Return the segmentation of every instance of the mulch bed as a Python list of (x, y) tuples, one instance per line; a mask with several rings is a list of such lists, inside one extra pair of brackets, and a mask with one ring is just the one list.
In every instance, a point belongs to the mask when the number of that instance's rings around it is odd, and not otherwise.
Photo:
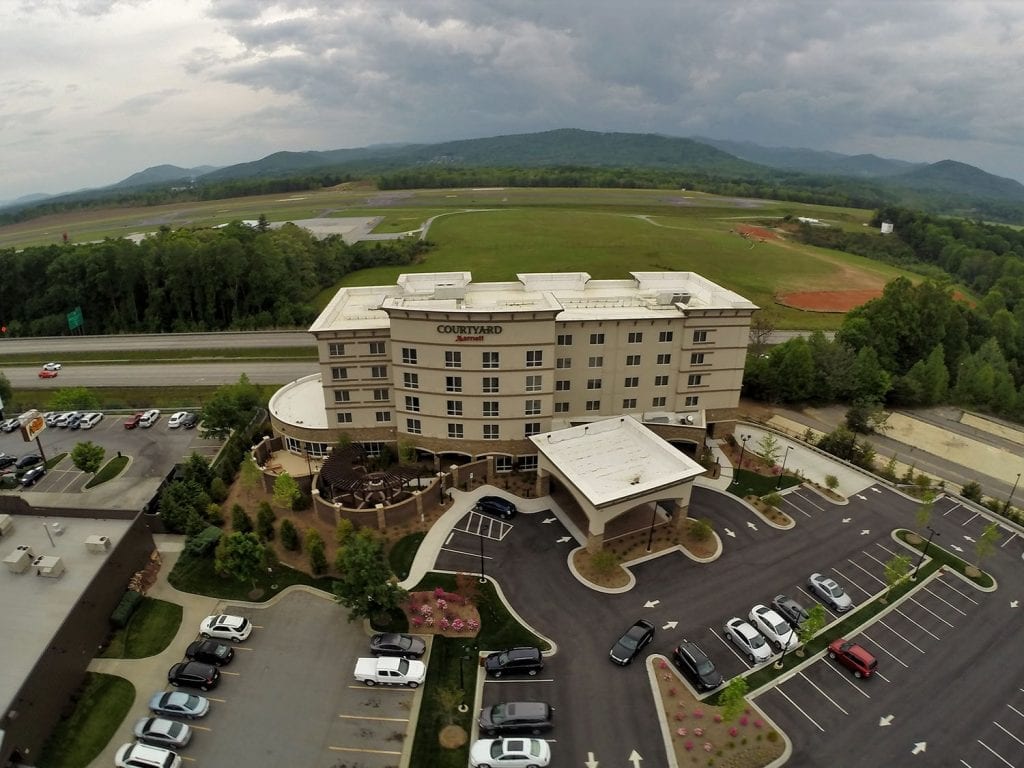
[(868, 289), (866, 290), (831, 291), (797, 292), (784, 294), (777, 297), (776, 302), (782, 305), (807, 311), (834, 313), (845, 313), (869, 301), (882, 295), (882, 289)]

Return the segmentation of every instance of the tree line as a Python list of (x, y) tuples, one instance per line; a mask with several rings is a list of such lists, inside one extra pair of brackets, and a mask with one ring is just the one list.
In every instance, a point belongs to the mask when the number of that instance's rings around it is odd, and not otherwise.
[(415, 263), (430, 245), (414, 238), (348, 245), (339, 235), (320, 239), (290, 223), (276, 230), (234, 222), (223, 228), (170, 229), (166, 227), (140, 242), (109, 238), (99, 243), (42, 246), (0, 250), (0, 323), (6, 325), (10, 336), (59, 335), (67, 331), (67, 312), (81, 306), (87, 334), (220, 331), (305, 326), (314, 320), (318, 311), (312, 302), (318, 292), (333, 285), (349, 272), (378, 265)]

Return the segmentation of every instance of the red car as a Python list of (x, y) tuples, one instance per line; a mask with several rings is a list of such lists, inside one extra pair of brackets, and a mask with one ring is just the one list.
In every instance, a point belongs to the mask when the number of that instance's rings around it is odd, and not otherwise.
[(143, 415), (142, 413), (136, 413), (128, 418), (124, 423), (125, 429), (133, 429), (138, 427)]
[(56, 378), (58, 375), (58, 371), (48, 370), (39, 370), (38, 377), (42, 379)]
[(835, 660), (852, 671), (856, 678), (868, 678), (877, 670), (877, 659), (859, 644), (841, 638), (834, 640), (828, 647), (828, 657)]

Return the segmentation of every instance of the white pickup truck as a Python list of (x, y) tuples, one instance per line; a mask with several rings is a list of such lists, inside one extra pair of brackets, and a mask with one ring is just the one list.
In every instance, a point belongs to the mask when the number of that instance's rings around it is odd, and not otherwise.
[(355, 679), (369, 686), (381, 684), (388, 685), (403, 685), (411, 688), (415, 688), (422, 684), (425, 678), (425, 664), (421, 661), (392, 657), (358, 658), (354, 672)]

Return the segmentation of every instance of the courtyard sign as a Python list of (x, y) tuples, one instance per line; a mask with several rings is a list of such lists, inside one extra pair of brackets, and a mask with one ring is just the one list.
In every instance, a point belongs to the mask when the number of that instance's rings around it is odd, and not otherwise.
[(437, 333), (450, 334), (456, 334), (455, 342), (479, 341), (483, 341), (486, 335), (498, 335), (502, 333), (502, 327), (498, 325), (460, 325), (440, 324), (436, 326)]

